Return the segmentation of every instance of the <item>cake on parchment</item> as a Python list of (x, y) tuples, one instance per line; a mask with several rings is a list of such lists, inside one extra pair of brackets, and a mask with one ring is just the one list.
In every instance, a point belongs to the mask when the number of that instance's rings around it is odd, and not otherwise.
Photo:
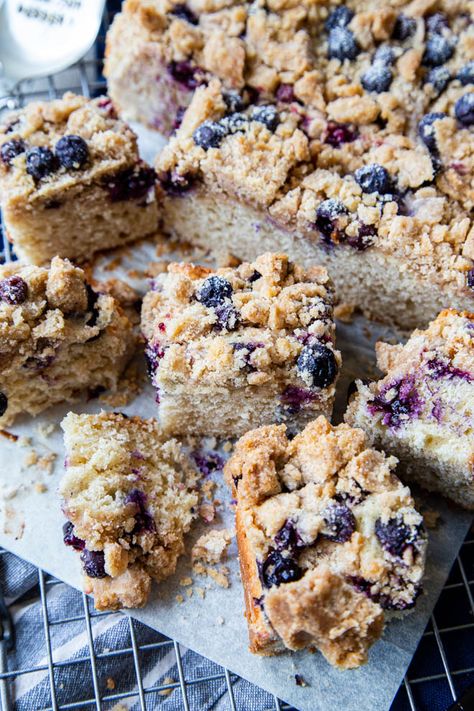
[(64, 527), (64, 543), (79, 551), (85, 582), (85, 590), (93, 595), (96, 608), (100, 610), (143, 606), (148, 600), (152, 579), (161, 581), (173, 573), (178, 559), (184, 550), (183, 537), (197, 514), (198, 495), (195, 490), (197, 475), (181, 444), (176, 440), (165, 437), (156, 420), (146, 420), (117, 413), (102, 413), (95, 415), (69, 413), (62, 423), (66, 452), (66, 471), (60, 483), (63, 511), (68, 520)]
[(142, 314), (142, 330), (147, 340), (146, 352), (152, 381), (156, 388), (159, 418), (165, 431), (176, 434), (204, 434), (222, 437), (239, 436), (252, 427), (277, 421), (287, 422), (293, 430), (319, 414), (331, 415), (341, 357), (334, 344), (335, 330), (332, 314), (333, 290), (325, 269), (315, 267), (305, 270), (280, 253), (268, 253), (235, 268), (221, 268), (216, 271), (189, 264), (173, 264), (153, 281), (151, 290), (144, 298)]
[(422, 517), (416, 510), (408, 487), (402, 485), (394, 472), (396, 459), (371, 448), (363, 431), (344, 424), (334, 427), (323, 417), (319, 417), (294, 438), (289, 439), (284, 425), (273, 425), (250, 431), (239, 440), (225, 468), (225, 476), (237, 498), (236, 521), (237, 538), (252, 653), (267, 655), (309, 647), (320, 650), (330, 663), (341, 668), (357, 667), (366, 661), (369, 648), (382, 635), (385, 610), (406, 610), (413, 606), (421, 589), (425, 561), (426, 543)]
[(140, 160), (135, 133), (117, 117), (113, 104), (107, 96), (91, 99), (67, 93), (63, 98), (49, 102), (34, 102), (4, 118), (0, 125), (0, 197), (5, 233), (19, 257), (38, 265), (45, 264), (56, 255), (79, 261), (89, 260), (95, 252), (123, 245), (156, 232), (158, 225), (158, 208), (156, 198), (154, 170)]
[(384, 375), (379, 381), (368, 384), (357, 381), (357, 390), (350, 401), (345, 417), (348, 424), (363, 428), (373, 444), (398, 457), (404, 466), (404, 475), (427, 489), (439, 492), (466, 508), (474, 509), (474, 314), (446, 309), (424, 330), (414, 331), (405, 345), (377, 344), (377, 362)]
[(109, 294), (101, 292), (100, 282), (93, 287), (87, 281), (83, 270), (56, 256), (52, 261), (49, 269), (14, 262), (0, 266), (0, 427), (11, 425), (20, 413), (35, 415), (49, 407), (64, 401), (77, 400), (81, 394), (116, 388), (121, 374), (134, 352), (137, 340), (132, 323), (117, 301)]

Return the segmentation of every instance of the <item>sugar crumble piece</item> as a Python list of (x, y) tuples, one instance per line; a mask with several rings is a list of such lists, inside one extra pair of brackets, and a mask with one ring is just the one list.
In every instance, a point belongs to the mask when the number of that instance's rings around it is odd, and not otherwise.
[(226, 555), (228, 547), (232, 540), (233, 533), (226, 529), (213, 529), (200, 537), (194, 545), (192, 549), (192, 561), (198, 560), (213, 564), (218, 563), (224, 559)]

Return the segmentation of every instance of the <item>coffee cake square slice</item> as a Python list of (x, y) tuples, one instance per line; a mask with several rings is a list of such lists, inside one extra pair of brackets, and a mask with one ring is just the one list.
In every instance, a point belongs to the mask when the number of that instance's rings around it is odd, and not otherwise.
[(431, 491), (437, 491), (466, 508), (474, 509), (474, 314), (445, 309), (425, 330), (415, 330), (405, 345), (377, 344), (377, 358), (379, 367), (385, 375), (379, 381), (368, 384), (357, 381), (357, 390), (350, 403), (345, 417), (349, 424), (363, 428), (373, 443), (400, 458), (405, 476)]
[(250, 639), (250, 651), (264, 655), (305, 648), (319, 649), (331, 664), (341, 668), (354, 668), (366, 662), (369, 648), (383, 633), (385, 610), (405, 610), (412, 607), (420, 593), (425, 563), (426, 541), (422, 517), (416, 510), (408, 487), (402, 485), (394, 472), (397, 459), (371, 448), (363, 431), (344, 424), (333, 427), (322, 415), (291, 440), (284, 425), (265, 426), (249, 432), (239, 440), (225, 468), (225, 476), (237, 499), (236, 530)]
[(156, 198), (154, 170), (140, 160), (135, 133), (116, 115), (111, 99), (105, 97), (89, 100), (84, 97), (68, 93), (61, 99), (49, 102), (35, 102), (8, 116), (0, 124), (0, 198), (6, 234), (18, 255), (32, 263), (42, 265), (57, 255), (79, 261), (87, 260), (97, 251), (120, 246), (154, 233), (158, 226), (158, 210)]
[(110, 294), (102, 293), (100, 282), (93, 289), (87, 281), (83, 270), (56, 256), (48, 269), (13, 262), (0, 268), (0, 427), (11, 425), (20, 413), (34, 415), (59, 402), (75, 400), (82, 394), (100, 389), (115, 389), (121, 374), (134, 352), (136, 344), (136, 337), (132, 323), (117, 301)]
[(63, 510), (68, 520), (64, 527), (64, 542), (79, 552), (84, 574), (85, 590), (93, 595), (96, 608), (100, 610), (143, 606), (148, 599), (152, 580), (162, 581), (175, 571), (177, 560), (184, 550), (184, 535), (189, 529), (197, 511), (196, 473), (180, 442), (166, 437), (156, 421), (103, 412), (95, 415), (69, 413), (62, 422), (66, 452), (66, 472), (60, 484)]
[(335, 329), (332, 317), (333, 288), (325, 269), (316, 267), (305, 270), (290, 261), (286, 255), (266, 253), (251, 263), (244, 263), (236, 268), (223, 268), (216, 271), (190, 264), (173, 264), (153, 282), (151, 291), (145, 296), (142, 314), (142, 329), (147, 341), (147, 354), (152, 381), (156, 388), (159, 418), (165, 431), (178, 434), (204, 434), (225, 437), (240, 435), (252, 427), (284, 420), (293, 430), (319, 414), (331, 415), (341, 357), (334, 344)]

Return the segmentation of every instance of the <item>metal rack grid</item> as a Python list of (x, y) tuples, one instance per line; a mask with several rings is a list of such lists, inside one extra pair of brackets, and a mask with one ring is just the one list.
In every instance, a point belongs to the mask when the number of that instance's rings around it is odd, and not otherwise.
[[(0, 625), (0, 661), (6, 671), (0, 671), (0, 711), (12, 711), (15, 707), (13, 699), (18, 681), (28, 675), (47, 672), (49, 705), (36, 711), (57, 711), (69, 709), (109, 709), (123, 700), (134, 700), (133, 707), (145, 711), (157, 708), (168, 698), (167, 694), (179, 695), (179, 700), (174, 699), (175, 707), (188, 711), (201, 711), (200, 701), (195, 698), (194, 690), (203, 685), (215, 691), (217, 684), (222, 685), (218, 708), (228, 711), (249, 711), (253, 685), (245, 682), (244, 693), (236, 693), (241, 679), (226, 669), (202, 658), (204, 674), (188, 673), (186, 655), (175, 640), (169, 639), (126, 616), (120, 616), (127, 628), (126, 644), (113, 649), (101, 649), (95, 631), (96, 622), (118, 614), (94, 612), (87, 595), (70, 590), (75, 597), (74, 614), (65, 617), (52, 615), (50, 598), (53, 588), (65, 584), (37, 569), (37, 582), (24, 600), (15, 603), (16, 607), (36, 603), (41, 607), (42, 619), (42, 643), (45, 653), (46, 664), (27, 667), (16, 664), (14, 656), (14, 631)], [(474, 534), (470, 533), (464, 544), (414, 657), (407, 675), (391, 707), (391, 711), (442, 711), (460, 696), (465, 688), (474, 682)], [(116, 0), (108, 1), (108, 8), (93, 52), (66, 72), (40, 80), (22, 82), (8, 100), (8, 108), (15, 108), (37, 98), (55, 99), (65, 90), (80, 92), (86, 96), (95, 96), (105, 91), (105, 81), (102, 75), (102, 60), (105, 34), (111, 17), (121, 3)], [(55, 630), (71, 624), (82, 625), (87, 638), (86, 653), (67, 659), (58, 659), (55, 654)], [(151, 662), (166, 650), (173, 655), (176, 680), (160, 679), (152, 684), (147, 683), (143, 673), (143, 664)], [(133, 687), (123, 690), (110, 688), (114, 665), (125, 658), (134, 672)], [(80, 673), (82, 682), (89, 675), (89, 694), (83, 698), (71, 698), (70, 689), (65, 695), (63, 679), (73, 673)], [(256, 705), (254, 696), (250, 707), (258, 711), (292, 711), (292, 707), (263, 692)], [(8, 244), (4, 239), (4, 249), (0, 256), (1, 262), (14, 259)], [(4, 558), (12, 554), (0, 549), (0, 569)]]

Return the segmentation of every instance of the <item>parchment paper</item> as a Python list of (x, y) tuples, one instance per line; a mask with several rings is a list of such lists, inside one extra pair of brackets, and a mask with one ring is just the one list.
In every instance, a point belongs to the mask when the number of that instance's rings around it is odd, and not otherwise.
[[(146, 609), (131, 612), (132, 616), (276, 695), (302, 711), (387, 711), (402, 680), (471, 521), (472, 516), (434, 496), (428, 504), (440, 513), (440, 524), (429, 532), (430, 541), (424, 593), (419, 599), (415, 611), (401, 619), (394, 619), (388, 624), (383, 638), (372, 648), (368, 664), (359, 670), (341, 672), (331, 668), (321, 655), (304, 652), (271, 658), (259, 658), (248, 653), (247, 629), (243, 614), (244, 605), (238, 570), (235, 541), (231, 545), (226, 563), (229, 567), (231, 584), (228, 589), (219, 588), (214, 582), (195, 576), (195, 585), (207, 588), (204, 600), (195, 595), (188, 599), (179, 580), (192, 574), (189, 556), (183, 557), (174, 576), (155, 589)], [(75, 587), (81, 588), (80, 566), (77, 554), (62, 545), (62, 517), (57, 492), (64, 454), (61, 433), (58, 427), (48, 436), (44, 436), (44, 424), (56, 425), (68, 411), (93, 412), (108, 408), (96, 400), (72, 405), (58, 406), (34, 420), (23, 418), (9, 430), (21, 438), (15, 442), (0, 437), (0, 545), (33, 563)], [(374, 377), (373, 343), (381, 337), (394, 337), (387, 330), (358, 318), (351, 325), (338, 324), (338, 346), (343, 354), (343, 374), (339, 382), (335, 421), (340, 421), (344, 409), (348, 383), (356, 377)], [(214, 497), (222, 501), (216, 521), (211, 524), (197, 523), (189, 537), (189, 551), (194, 539), (210, 527), (234, 528), (229, 493), (217, 474), (212, 477), (220, 483)], [(133, 281), (127, 271), (132, 267), (140, 270), (156, 257), (154, 245), (142, 244), (133, 252), (133, 259), (125, 258), (116, 273), (143, 290), (145, 282)], [(148, 384), (132, 403), (119, 409), (129, 414), (156, 415), (153, 390)], [(53, 452), (58, 455), (54, 471), (50, 474), (37, 467), (25, 466), (32, 447), (26, 446), (23, 437), (30, 437), (33, 449), (43, 455)], [(303, 676), (308, 686), (299, 688), (294, 681), (296, 672)], [(155, 137), (144, 144), (146, 157), (157, 143)], [(182, 594), (186, 600), (181, 603), (175, 599)]]

